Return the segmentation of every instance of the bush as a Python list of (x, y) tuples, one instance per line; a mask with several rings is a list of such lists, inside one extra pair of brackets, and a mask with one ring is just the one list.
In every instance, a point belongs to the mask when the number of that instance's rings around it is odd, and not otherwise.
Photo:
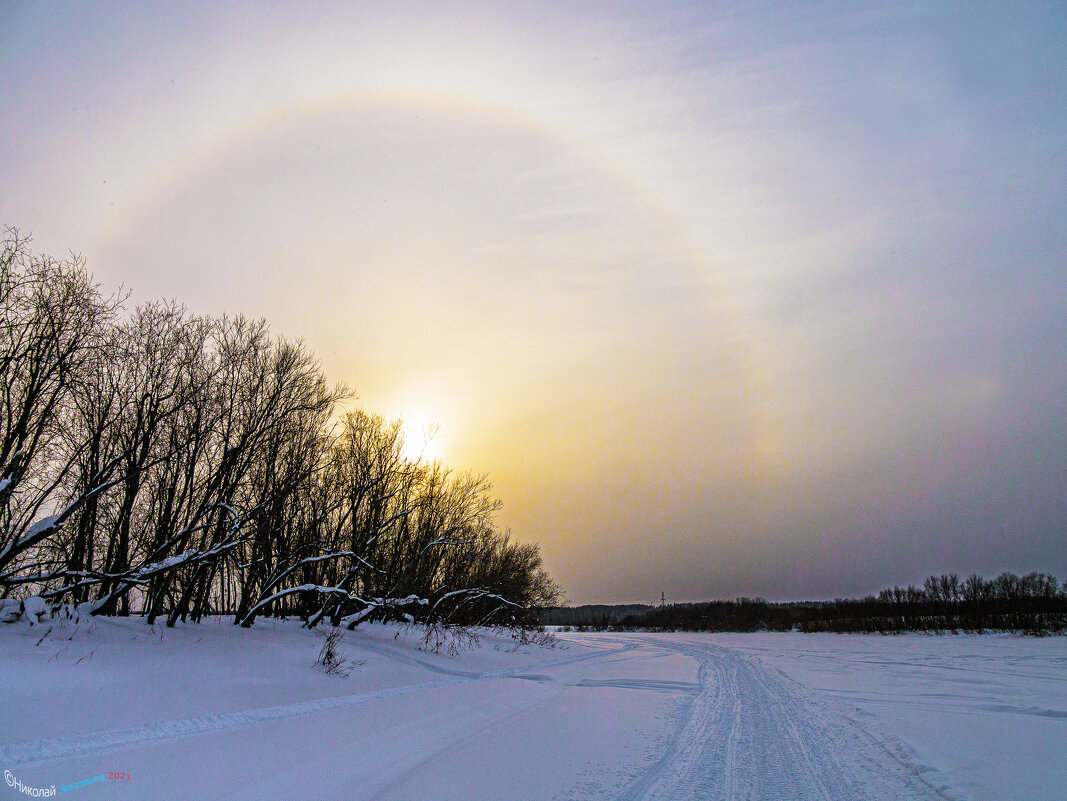
[(354, 668), (362, 666), (362, 661), (352, 660), (340, 646), (344, 635), (343, 631), (335, 627), (327, 631), (323, 630), (315, 633), (324, 641), (315, 664), (322, 666), (327, 674), (333, 674), (346, 678)]

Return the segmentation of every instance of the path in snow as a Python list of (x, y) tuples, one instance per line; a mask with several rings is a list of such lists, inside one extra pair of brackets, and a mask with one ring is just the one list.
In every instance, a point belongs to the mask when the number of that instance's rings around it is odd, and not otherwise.
[(619, 798), (625, 801), (656, 799), (817, 799), (827, 801), (940, 798), (944, 797), (920, 778), (912, 767), (902, 764), (864, 732), (813, 701), (800, 687), (729, 649), (686, 638), (661, 637), (654, 640), (657, 646), (690, 656), (699, 663), (699, 689), (678, 725), (666, 753)]

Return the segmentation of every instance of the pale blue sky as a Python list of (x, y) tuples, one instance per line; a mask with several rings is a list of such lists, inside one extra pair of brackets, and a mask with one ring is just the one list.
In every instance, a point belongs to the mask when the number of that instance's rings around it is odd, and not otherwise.
[(307, 3), (91, 4), (0, 2), (0, 222), (27, 230), (45, 253), (80, 251), (104, 285), (131, 287), (136, 300), (176, 296), (198, 312), (265, 315), (280, 333), (306, 338), (333, 379), (345, 380), (372, 409), (439, 424), (443, 459), (492, 474), (517, 538), (538, 540), (573, 601), (688, 599), (744, 594), (783, 598), (856, 594), (941, 571), (1067, 570), (1067, 324), (1067, 13), (1056, 4)]

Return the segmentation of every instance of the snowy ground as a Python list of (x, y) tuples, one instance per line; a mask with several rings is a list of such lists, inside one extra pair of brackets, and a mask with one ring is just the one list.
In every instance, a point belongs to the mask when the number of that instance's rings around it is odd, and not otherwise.
[(9, 784), (58, 790), (102, 775), (103, 780), (67, 791), (83, 799), (617, 799), (1053, 799), (1067, 797), (1067, 638), (760, 635), (567, 634), (555, 648), (521, 646), (503, 636), (484, 636), (480, 647), (452, 657), (419, 651), (416, 632), (368, 625), (346, 635), (343, 647), (363, 664), (344, 679), (312, 667), (321, 640), (293, 623), (258, 622), (249, 632), (220, 621), (159, 630), (131, 620), (99, 620), (55, 629), (42, 640), (47, 626), (0, 625), (0, 770), (5, 771), (0, 797), (25, 797)]
[(786, 674), (847, 718), (871, 732), (896, 755), (922, 768), (926, 780), (947, 790), (948, 797), (982, 799), (1067, 799), (1067, 638), (1030, 638), (1011, 635), (934, 637), (925, 635), (894, 636), (786, 635), (716, 635), (715, 641)]

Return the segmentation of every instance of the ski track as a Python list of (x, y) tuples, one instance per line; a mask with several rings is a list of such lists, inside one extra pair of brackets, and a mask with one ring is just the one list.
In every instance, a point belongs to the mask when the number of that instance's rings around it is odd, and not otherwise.
[(897, 801), (947, 798), (936, 788), (925, 781), (917, 768), (897, 759), (884, 745), (854, 723), (816, 702), (798, 685), (734, 651), (709, 643), (669, 638), (642, 638), (640, 643), (683, 654), (698, 661), (698, 687), (682, 715), (664, 754), (618, 797), (619, 801), (678, 801), (682, 799), (844, 801)]
[(160, 741), (241, 728), (386, 700), (418, 692), (424, 692), (474, 681), (507, 678), (546, 680), (547, 676), (531, 675), (531, 671), (548, 669), (611, 657), (636, 648), (634, 644), (624, 644), (617, 648), (512, 668), (480, 672), (457, 671), (439, 667), (415, 658), (408, 660), (449, 677), (443, 679), (361, 693), (317, 699), (243, 711), (184, 719), (155, 721), (138, 727), (108, 730), (41, 740), (27, 741), (0, 746), (0, 764), (18, 766), (139, 746)]

